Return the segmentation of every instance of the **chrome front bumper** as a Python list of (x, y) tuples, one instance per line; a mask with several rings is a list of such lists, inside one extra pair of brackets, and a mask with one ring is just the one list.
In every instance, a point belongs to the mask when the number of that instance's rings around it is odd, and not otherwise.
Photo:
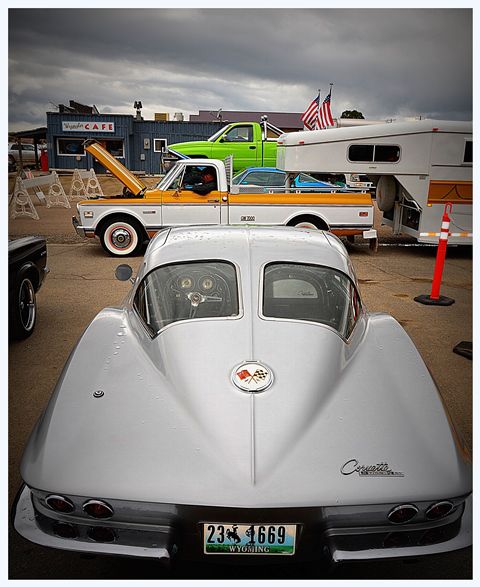
[(82, 238), (86, 236), (86, 234), (85, 230), (82, 226), (81, 227), (78, 219), (75, 215), (72, 218), (72, 223), (75, 230), (78, 235)]

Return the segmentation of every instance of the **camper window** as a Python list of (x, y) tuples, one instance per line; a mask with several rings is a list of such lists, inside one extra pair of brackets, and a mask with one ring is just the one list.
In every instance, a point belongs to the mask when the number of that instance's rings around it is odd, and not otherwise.
[(396, 145), (376, 145), (354, 144), (349, 146), (348, 159), (353, 162), (362, 162), (366, 163), (377, 162), (398, 162), (400, 157), (400, 147)]
[(465, 144), (464, 158), (463, 161), (465, 163), (472, 163), (472, 141), (466, 141)]
[(373, 162), (374, 145), (356, 144), (349, 146), (349, 153), (348, 157), (350, 161), (359, 162)]
[(374, 153), (374, 162), (398, 162), (400, 155), (400, 149), (398, 146), (390, 145), (376, 145)]

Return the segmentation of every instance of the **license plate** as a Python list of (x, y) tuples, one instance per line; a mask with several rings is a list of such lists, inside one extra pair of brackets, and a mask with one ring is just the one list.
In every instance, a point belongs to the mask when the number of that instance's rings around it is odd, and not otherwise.
[(295, 551), (296, 525), (251, 524), (217, 523), (203, 523), (204, 554), (221, 554), (272, 555), (293, 555)]

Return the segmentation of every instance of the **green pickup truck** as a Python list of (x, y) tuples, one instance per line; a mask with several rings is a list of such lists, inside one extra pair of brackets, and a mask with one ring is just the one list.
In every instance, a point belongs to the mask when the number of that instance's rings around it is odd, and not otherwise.
[(240, 171), (247, 167), (254, 166), (264, 166), (275, 167), (276, 163), (277, 141), (283, 131), (265, 121), (259, 122), (242, 122), (232, 123), (222, 128), (205, 141), (195, 141), (172, 144), (167, 147), (173, 151), (192, 158), (202, 158), (223, 159), (233, 154), (234, 173)]

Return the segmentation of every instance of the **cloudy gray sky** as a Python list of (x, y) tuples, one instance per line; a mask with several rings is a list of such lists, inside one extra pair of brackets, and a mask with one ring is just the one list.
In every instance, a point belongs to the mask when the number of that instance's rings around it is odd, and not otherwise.
[(335, 118), (345, 109), (358, 109), (369, 119), (403, 118), (421, 115), (429, 118), (472, 120), (472, 9), (431, 8), (427, 9), (190, 9), (84, 9), (10, 8), (9, 13), (9, 130), (21, 130), (46, 125), (45, 111), (55, 109), (52, 104), (67, 103), (71, 99), (98, 107), (101, 112), (134, 114), (133, 100), (142, 100), (144, 118), (152, 118), (155, 112), (196, 113), (200, 110), (237, 110), (302, 112), (320, 87), (323, 95), (333, 81), (332, 112)]

